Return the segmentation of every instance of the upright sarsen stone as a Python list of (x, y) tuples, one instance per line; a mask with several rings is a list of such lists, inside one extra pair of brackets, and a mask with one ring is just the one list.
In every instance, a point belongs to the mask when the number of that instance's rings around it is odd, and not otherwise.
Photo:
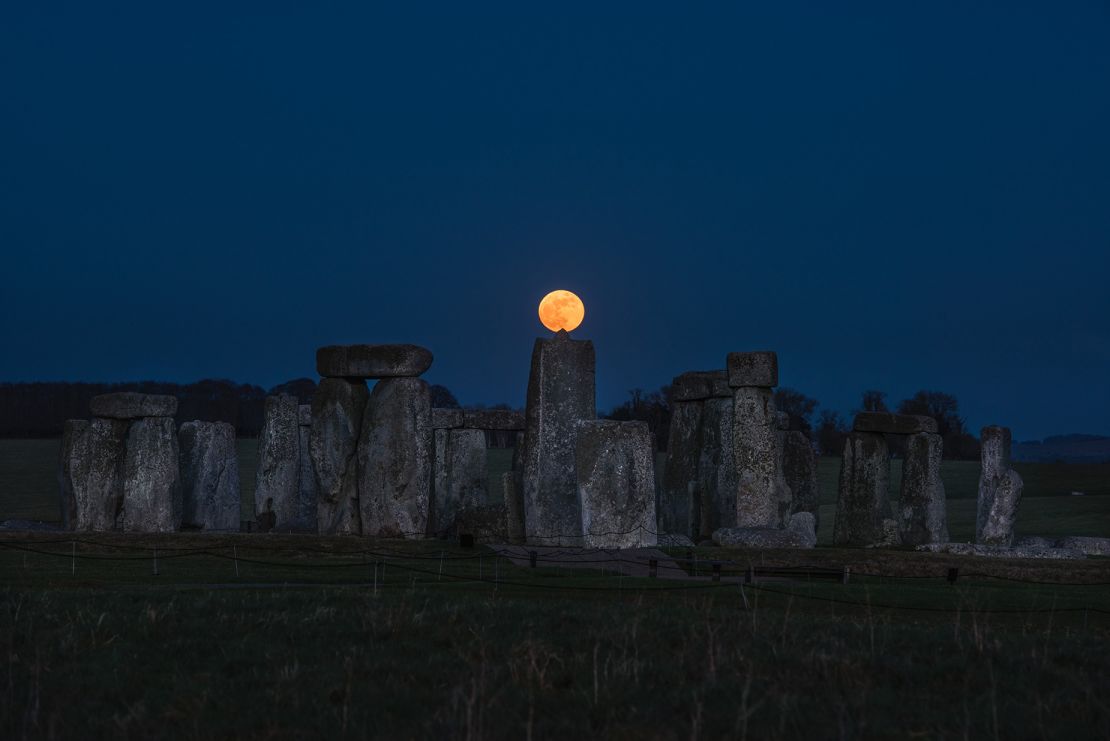
[(919, 545), (948, 542), (949, 537), (946, 519), (946, 507), (945, 490), (940, 475), (943, 441), (939, 434), (920, 432), (908, 436), (903, 464), (899, 512), (899, 530), (902, 543), (906, 545)]
[(488, 503), (487, 466), (487, 448), (485, 434), (481, 429), (438, 429), (434, 431), (435, 449), (433, 500), (431, 528), (435, 533), (443, 533), (451, 530), (460, 509), (485, 507)]
[(125, 532), (174, 532), (180, 527), (182, 515), (182, 500), (178, 454), (178, 441), (173, 417), (149, 417), (134, 421), (128, 429), (124, 466), (121, 524)]
[(717, 529), (735, 527), (737, 520), (737, 495), (738, 481), (733, 442), (733, 398), (712, 398), (704, 400), (702, 410), (697, 492), (700, 496), (696, 509), (695, 531), (687, 534), (698, 540), (710, 538)]
[(297, 399), (290, 395), (282, 394), (266, 397), (263, 427), (259, 438), (258, 467), (256, 476), (255, 505), (256, 519), (268, 511), (273, 513), (273, 530), (277, 532), (315, 531), (315, 523), (302, 520), (304, 509), (299, 501), (300, 485), (299, 424), (299, 407)]
[(791, 491), (792, 502), (791, 513), (807, 512), (813, 515), (815, 527), (819, 526), (819, 489), (816, 466), (816, 455), (809, 439), (802, 431), (788, 431), (781, 433), (783, 470), (784, 477)]
[(778, 445), (777, 417), (771, 388), (751, 386), (735, 388), (733, 418), (733, 450), (737, 477), (736, 526), (743, 528), (783, 528), (789, 520), (791, 503), (789, 489), (782, 474)]
[(116, 528), (123, 497), (124, 462), (129, 422), (122, 420), (94, 417), (87, 425), (75, 424), (70, 429), (72, 437), (69, 447), (68, 460), (63, 463), (63, 476), (73, 491), (73, 510), (75, 514), (75, 529), (81, 531), (108, 531)]
[(890, 468), (888, 447), (883, 433), (863, 432), (851, 432), (846, 439), (840, 474), (836, 516), (834, 524), (834, 545), (869, 546), (896, 544), (897, 539), (896, 524), (892, 518), (889, 497), (889, 482)]
[(529, 542), (550, 545), (576, 545), (581, 543), (581, 516), (576, 478), (575, 453), (579, 422), (596, 418), (595, 393), (595, 355), (592, 341), (572, 340), (567, 332), (561, 330), (552, 339), (537, 339), (533, 351), (527, 396), (524, 464), (523, 477), (526, 534)]
[(305, 524), (305, 530), (312, 532), (318, 531), (317, 514), (318, 486), (315, 474), (315, 469), (311, 456), (310, 443), (312, 424), (311, 405), (299, 405), (298, 410), (298, 467), (299, 479), (297, 503), (298, 507), (297, 520)]
[(584, 547), (596, 548), (625, 548), (657, 545), (652, 436), (645, 422), (620, 422), (605, 420), (582, 421), (576, 444), (576, 466)]
[(224, 422), (187, 421), (178, 429), (178, 439), (182, 496), (182, 526), (217, 531), (237, 531), (240, 524), (240, 483), (234, 426)]
[(988, 426), (981, 429), (981, 473), (978, 492), (976, 532), (976, 543), (990, 545), (1010, 545), (1013, 540), (1014, 523), (1023, 488), (1022, 478), (1010, 468), (1011, 434), (1009, 428), (997, 426)]
[(701, 499), (700, 480), (702, 460), (702, 422), (704, 400), (672, 402), (672, 412), (657, 515), (659, 532), (693, 536), (700, 522), (700, 505)]
[(362, 532), (358, 487), (358, 447), (365, 411), (370, 394), (365, 382), (360, 379), (325, 378), (320, 381), (312, 400), (310, 429), (308, 433), (308, 448), (316, 482), (316, 506), (315, 519), (319, 534), (358, 534)]
[(432, 440), (430, 395), (427, 383), (417, 378), (385, 378), (376, 384), (367, 403), (357, 453), (358, 460), (359, 502), (363, 534), (374, 536), (420, 538), (427, 533), (429, 524), (431, 484)]
[(77, 505), (74, 481), (74, 474), (85, 475), (79, 468), (84, 465), (83, 452), (86, 444), (85, 440), (88, 433), (89, 422), (85, 420), (68, 420), (64, 423), (62, 439), (59, 470), (60, 510), (63, 530), (75, 530), (77, 523)]

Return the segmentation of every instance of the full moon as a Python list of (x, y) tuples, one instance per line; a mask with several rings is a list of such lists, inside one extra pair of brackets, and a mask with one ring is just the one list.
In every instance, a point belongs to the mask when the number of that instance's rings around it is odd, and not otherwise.
[(572, 331), (580, 325), (584, 317), (584, 304), (576, 294), (565, 290), (555, 290), (544, 296), (539, 305), (538, 310), (539, 319), (546, 328), (554, 332), (561, 330)]

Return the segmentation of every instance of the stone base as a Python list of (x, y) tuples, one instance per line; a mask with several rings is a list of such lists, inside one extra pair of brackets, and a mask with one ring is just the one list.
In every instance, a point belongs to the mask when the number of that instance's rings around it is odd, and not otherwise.
[(816, 547), (815, 521), (811, 513), (803, 512), (792, 515), (789, 526), (785, 529), (763, 528), (722, 528), (713, 533), (713, 542), (720, 546), (753, 549), (787, 549), (812, 548)]
[(1047, 548), (1039, 546), (1012, 546), (990, 545), (963, 543), (936, 543), (918, 546), (916, 550), (926, 552), (999, 558), (1054, 559), (1083, 559), (1087, 557), (1082, 551), (1068, 548)]

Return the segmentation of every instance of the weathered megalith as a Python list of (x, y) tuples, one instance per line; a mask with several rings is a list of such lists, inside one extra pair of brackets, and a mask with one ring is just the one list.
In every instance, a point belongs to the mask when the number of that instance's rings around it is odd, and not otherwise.
[(521, 471), (510, 471), (502, 474), (502, 481), (507, 519), (506, 530), (508, 542), (512, 544), (522, 544), (526, 542), (525, 533), (522, 482)]
[(819, 488), (817, 476), (817, 463), (815, 451), (808, 437), (802, 431), (787, 431), (782, 433), (782, 461), (784, 478), (791, 491), (792, 499), (792, 513), (807, 512), (813, 515), (815, 527), (819, 526)]
[(596, 419), (595, 392), (595, 356), (593, 344), (587, 340), (572, 340), (567, 332), (560, 330), (552, 339), (536, 339), (532, 357), (526, 404), (525, 450), (523, 456), (523, 487), (527, 541), (543, 545), (579, 545), (582, 541), (582, 520), (576, 477), (575, 453), (578, 427), (581, 421)]
[(299, 510), (297, 516), (298, 521), (305, 523), (309, 531), (318, 532), (318, 486), (315, 474), (315, 469), (311, 456), (311, 438), (312, 422), (311, 405), (298, 405), (298, 468), (299, 478), (297, 499)]
[(264, 421), (259, 440), (255, 496), (256, 520), (265, 512), (273, 512), (273, 530), (277, 532), (314, 532), (316, 528), (315, 520), (304, 520), (306, 508), (300, 500), (299, 405), (295, 397), (285, 394), (266, 397)]
[(123, 420), (95, 417), (90, 422), (72, 421), (66, 425), (70, 436), (67, 453), (63, 447), (63, 480), (72, 492), (73, 528), (80, 531), (106, 531), (115, 529), (123, 498), (124, 461), (129, 422)]
[(852, 431), (846, 439), (839, 479), (839, 487), (833, 539), (835, 545), (866, 546), (891, 545), (897, 534), (896, 525), (892, 518), (889, 496), (890, 467), (888, 445), (882, 433)]
[(327, 346), (318, 349), (316, 355), (318, 373), (324, 377), (359, 379), (377, 379), (419, 376), (429, 368), (433, 360), (432, 353), (425, 348), (410, 344), (356, 344)]
[(581, 517), (582, 546), (594, 548), (624, 548), (656, 545), (655, 492), (652, 439), (646, 422), (620, 422), (605, 420), (590, 420), (581, 422), (576, 445), (576, 464)]
[[(742, 385), (734, 389), (733, 430), (732, 440), (737, 479), (736, 522), (737, 527), (754, 527), (775, 528), (784, 526), (788, 522), (791, 506), (790, 490), (783, 477), (778, 447), (777, 420), (771, 388)], [(731, 353), (730, 364), (733, 356), (743, 354)]]
[(89, 425), (88, 420), (67, 420), (64, 424), (61, 445), (59, 473), (60, 508), (62, 525), (64, 530), (75, 530), (77, 525), (77, 505), (74, 481), (74, 474), (85, 475), (78, 470), (84, 463), (82, 456)]
[(241, 517), (240, 504), (240, 482), (234, 426), (223, 422), (186, 421), (178, 429), (179, 464), (182, 495), (182, 527), (213, 531), (238, 531)]
[(176, 397), (168, 395), (157, 395), (134, 392), (116, 392), (93, 397), (90, 402), (90, 412), (92, 416), (97, 417), (125, 420), (138, 419), (148, 417), (172, 417), (176, 414), (178, 405)]
[(370, 394), (365, 382), (360, 379), (322, 378), (313, 397), (310, 414), (311, 424), (308, 433), (308, 448), (316, 484), (316, 511), (314, 516), (319, 534), (336, 534), (355, 535), (362, 533), (358, 486), (358, 446), (365, 411)]
[(816, 546), (816, 524), (813, 515), (808, 512), (799, 512), (791, 516), (786, 528), (748, 528), (736, 527), (719, 529), (712, 534), (713, 541), (720, 546), (750, 549), (787, 549), (812, 548)]
[(182, 498), (178, 454), (178, 440), (173, 417), (145, 417), (132, 422), (127, 433), (123, 480), (123, 497), (120, 518), (122, 529), (128, 532), (174, 532), (180, 527), (182, 515)]
[(735, 526), (737, 521), (737, 495), (738, 481), (733, 442), (733, 400), (730, 395), (724, 398), (708, 398), (703, 403), (701, 419), (702, 428), (698, 461), (698, 480), (697, 489), (699, 500), (694, 510), (697, 515), (692, 532), (685, 533), (699, 540), (709, 538), (717, 529)]
[(728, 354), (727, 361), (728, 384), (731, 388), (746, 387), (771, 388), (778, 385), (778, 373), (777, 354), (772, 351), (756, 351), (752, 352), (733, 352)]
[(427, 383), (418, 378), (390, 377), (379, 381), (371, 392), (364, 415), (357, 453), (358, 465), (358, 494), (363, 534), (373, 536), (419, 538), (428, 533), (431, 498), (431, 468), (433, 449), (430, 394)]
[(918, 545), (947, 542), (949, 538), (946, 516), (945, 489), (940, 475), (943, 441), (940, 435), (927, 432), (918, 432), (908, 436), (903, 464), (899, 511), (899, 530), (901, 542), (906, 545)]
[(976, 529), (976, 542), (980, 544), (1009, 546), (1013, 541), (1014, 523), (1023, 488), (1022, 478), (1010, 467), (1011, 434), (1008, 427), (988, 426), (981, 429), (981, 474), (979, 484)]
[(701, 499), (700, 480), (702, 452), (702, 416), (705, 403), (701, 400), (672, 401), (668, 445), (662, 476), (658, 516), (658, 531), (689, 536), (700, 523), (700, 505)]
[(455, 522), (456, 513), (463, 507), (480, 507), (488, 504), (487, 467), (487, 448), (485, 434), (481, 429), (436, 429), (434, 433), (434, 454), (433, 500), (430, 529), (435, 533), (450, 532)]

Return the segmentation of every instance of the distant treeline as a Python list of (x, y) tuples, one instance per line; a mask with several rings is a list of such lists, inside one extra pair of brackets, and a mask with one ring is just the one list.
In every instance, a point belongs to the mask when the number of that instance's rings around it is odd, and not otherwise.
[(283, 383), (268, 390), (259, 386), (220, 379), (208, 379), (188, 384), (151, 381), (120, 383), (50, 382), (0, 383), (0, 437), (60, 437), (66, 419), (88, 419), (90, 399), (101, 394), (125, 391), (172, 395), (178, 398), (177, 423), (190, 420), (223, 421), (232, 424), (241, 437), (256, 437), (262, 428), (265, 397), (270, 394), (287, 393), (298, 397), (302, 403), (309, 403), (317, 385), (312, 379), (302, 378)]

